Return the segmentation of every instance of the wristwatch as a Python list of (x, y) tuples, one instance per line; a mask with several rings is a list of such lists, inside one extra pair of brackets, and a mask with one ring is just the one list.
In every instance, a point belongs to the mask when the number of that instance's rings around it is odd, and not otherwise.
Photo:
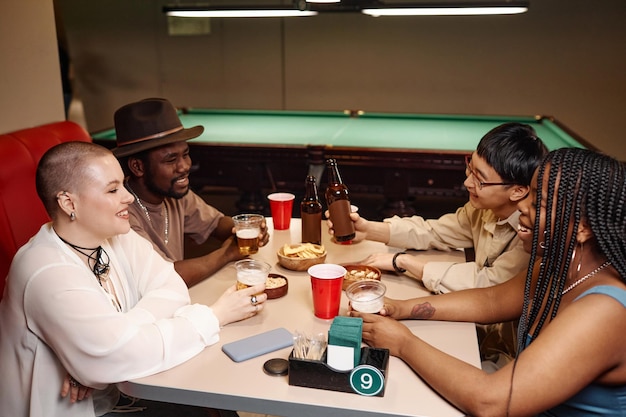
[(394, 255), (392, 259), (392, 265), (395, 271), (399, 273), (403, 273), (406, 272), (406, 269), (398, 267), (396, 263), (397, 257), (401, 255), (405, 255), (408, 253), (404, 252), (399, 252), (395, 254)]

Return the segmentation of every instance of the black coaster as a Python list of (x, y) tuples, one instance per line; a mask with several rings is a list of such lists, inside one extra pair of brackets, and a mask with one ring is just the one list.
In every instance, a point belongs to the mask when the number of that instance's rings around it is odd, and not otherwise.
[(288, 362), (286, 359), (278, 358), (274, 358), (269, 360), (264, 363), (263, 368), (266, 374), (273, 376), (283, 376), (288, 374)]

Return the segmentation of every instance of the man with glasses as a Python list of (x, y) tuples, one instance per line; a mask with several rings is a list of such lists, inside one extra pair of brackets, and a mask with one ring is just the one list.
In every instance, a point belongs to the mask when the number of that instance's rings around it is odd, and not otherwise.
[[(418, 252), (377, 253), (371, 255), (362, 262), (386, 270), (394, 270), (399, 273), (407, 272), (421, 282), (429, 290), (438, 294), (472, 288), (488, 287), (508, 280), (528, 267), (529, 257), (517, 235), (519, 213), (517, 203), (526, 197), (530, 190), (530, 181), (537, 166), (548, 151), (531, 126), (519, 123), (505, 123), (489, 131), (480, 141), (475, 152), (466, 157), (466, 179), (464, 183), (469, 195), (469, 201), (453, 213), (446, 214), (438, 219), (427, 220), (419, 216), (403, 217), (394, 216), (381, 222), (369, 221), (354, 213), (350, 214), (357, 232), (356, 240), (367, 239), (382, 242), (393, 247), (420, 250), (435, 249), (447, 251), (462, 248), (474, 248), (475, 258), (464, 263), (434, 261), (425, 262)], [(477, 327), (483, 370), (492, 372), (510, 361), (516, 355), (516, 323), (509, 322)], [(333, 223), (329, 223), (331, 234)]]
[[(531, 177), (547, 150), (531, 126), (519, 123), (505, 123), (489, 131), (480, 141), (475, 152), (466, 159), (466, 179), (464, 184), (469, 194), (469, 201), (454, 213), (446, 214), (438, 219), (427, 220), (419, 216), (403, 217), (394, 216), (381, 222), (369, 221), (355, 213), (351, 214), (357, 233), (356, 240), (368, 239), (378, 241), (394, 247), (418, 250), (435, 249), (447, 251), (459, 248), (474, 248), (475, 259), (464, 263), (442, 262), (424, 262), (417, 252), (406, 252), (373, 254), (363, 261), (366, 264), (401, 273), (407, 272), (434, 293), (443, 293), (471, 288), (487, 287), (506, 281), (528, 266), (529, 255), (525, 252), (516, 234), (519, 214), (516, 204), (528, 194)], [(331, 222), (329, 231), (333, 233)]]

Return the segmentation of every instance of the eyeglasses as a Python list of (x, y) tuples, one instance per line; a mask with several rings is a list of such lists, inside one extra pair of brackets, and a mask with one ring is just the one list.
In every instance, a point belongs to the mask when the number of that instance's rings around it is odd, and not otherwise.
[(479, 189), (484, 189), (482, 188), (488, 186), (505, 185), (515, 185), (514, 183), (504, 182), (487, 182), (481, 181), (478, 177), (476, 172), (472, 169), (470, 165), (471, 161), (471, 156), (465, 156), (466, 168), (465, 173), (467, 177), (473, 176), (474, 185)]

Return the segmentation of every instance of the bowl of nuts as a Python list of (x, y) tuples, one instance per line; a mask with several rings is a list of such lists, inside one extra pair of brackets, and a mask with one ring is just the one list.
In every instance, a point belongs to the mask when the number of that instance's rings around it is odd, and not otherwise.
[(343, 282), (343, 290), (346, 290), (348, 286), (356, 282), (363, 280), (381, 280), (382, 273), (378, 268), (371, 266), (366, 265), (350, 264), (345, 265), (341, 265), (346, 269), (347, 272)]
[(308, 243), (303, 243), (299, 244), (286, 244), (278, 250), (277, 254), (279, 264), (285, 268), (296, 271), (305, 271), (311, 266), (325, 262), (327, 253), (323, 245), (319, 245)]
[(288, 283), (287, 278), (282, 275), (277, 274), (273, 273), (269, 273), (268, 277), (266, 281), (266, 287), (264, 292), (266, 293), (268, 299), (274, 299), (279, 298), (287, 294), (288, 290)]

